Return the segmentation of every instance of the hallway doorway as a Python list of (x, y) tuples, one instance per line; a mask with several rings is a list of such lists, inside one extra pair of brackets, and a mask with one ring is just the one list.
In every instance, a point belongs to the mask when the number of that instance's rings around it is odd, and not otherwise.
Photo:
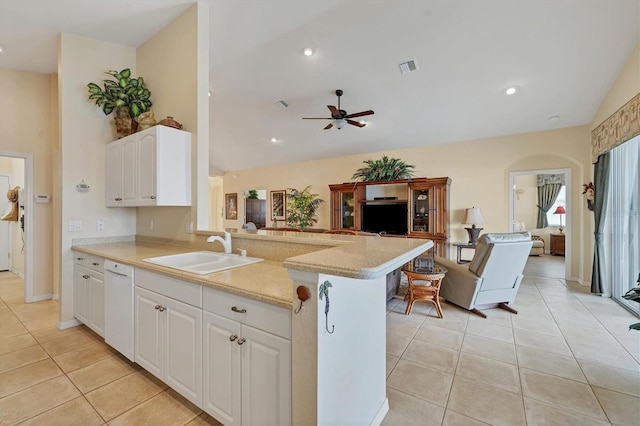
[[(572, 208), (571, 191), (566, 189), (571, 187), (571, 169), (546, 169), (526, 171), (509, 172), (509, 220), (511, 232), (529, 231), (534, 235), (538, 235), (544, 240), (544, 254), (540, 257), (547, 257), (552, 256), (558, 259), (553, 259), (549, 265), (553, 265), (554, 275), (561, 275), (554, 278), (571, 279), (572, 275), (571, 254), (571, 217)], [(564, 188), (558, 196), (556, 202), (546, 215), (550, 225), (540, 229), (537, 222), (538, 207), (537, 175), (563, 175)], [(566, 214), (555, 214), (557, 204), (563, 206)], [(532, 264), (544, 264), (542, 259), (535, 260), (533, 256), (528, 257)], [(561, 242), (562, 250), (558, 249)]]

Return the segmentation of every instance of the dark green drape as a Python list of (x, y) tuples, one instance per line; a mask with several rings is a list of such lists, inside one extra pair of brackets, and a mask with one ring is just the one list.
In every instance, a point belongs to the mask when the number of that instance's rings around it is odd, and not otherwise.
[(537, 206), (538, 208), (537, 227), (539, 230), (548, 226), (548, 222), (546, 214), (553, 205), (563, 185), (559, 183), (547, 183), (541, 186), (538, 186), (538, 202)]
[(605, 275), (606, 271), (606, 261), (604, 247), (604, 236), (605, 216), (608, 200), (610, 173), (611, 154), (608, 152), (599, 156), (597, 162), (594, 166), (594, 185), (595, 189), (594, 210), (595, 229), (594, 234), (595, 238), (594, 247), (594, 253), (591, 284), (591, 292), (601, 294), (607, 292)]

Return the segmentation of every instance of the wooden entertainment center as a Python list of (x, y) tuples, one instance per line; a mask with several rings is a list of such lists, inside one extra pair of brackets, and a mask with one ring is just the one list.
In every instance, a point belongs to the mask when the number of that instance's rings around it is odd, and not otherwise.
[(379, 182), (351, 182), (329, 185), (331, 192), (330, 206), (331, 210), (331, 229), (350, 229), (361, 231), (379, 233), (384, 236), (419, 238), (426, 238), (434, 241), (435, 255), (448, 258), (449, 222), (449, 190), (452, 180), (446, 176), (438, 178), (417, 178)]

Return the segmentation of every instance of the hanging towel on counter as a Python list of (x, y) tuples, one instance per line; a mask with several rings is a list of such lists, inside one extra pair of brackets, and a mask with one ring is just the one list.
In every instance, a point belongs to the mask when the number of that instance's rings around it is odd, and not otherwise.
[(18, 203), (18, 194), (20, 189), (19, 185), (14, 188), (7, 191), (7, 197), (11, 204), (8, 208), (6, 213), (0, 218), (0, 220), (9, 221), (18, 221), (18, 212), (19, 208)]

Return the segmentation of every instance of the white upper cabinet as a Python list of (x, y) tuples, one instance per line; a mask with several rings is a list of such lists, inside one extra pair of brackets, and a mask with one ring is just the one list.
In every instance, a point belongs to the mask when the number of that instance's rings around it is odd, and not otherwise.
[(106, 147), (106, 207), (167, 206), (191, 206), (191, 133), (164, 126), (158, 125), (105, 145)]

